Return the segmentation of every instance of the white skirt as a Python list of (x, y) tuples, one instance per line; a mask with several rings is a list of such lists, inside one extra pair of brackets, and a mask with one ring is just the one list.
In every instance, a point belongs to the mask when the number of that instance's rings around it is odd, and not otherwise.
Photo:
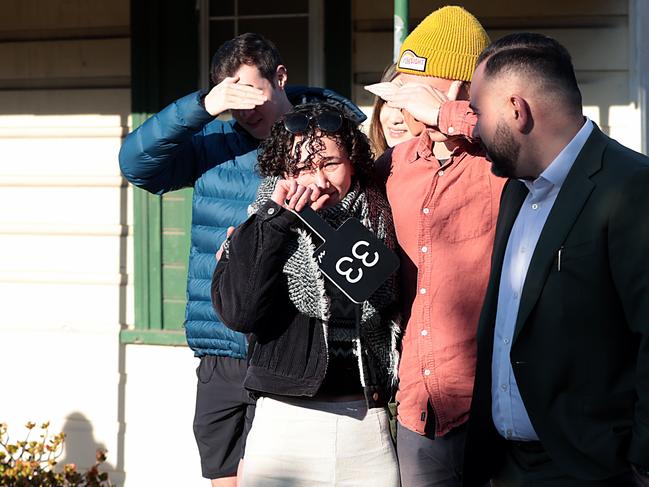
[(399, 487), (399, 473), (396, 453), (390, 436), (388, 417), (385, 408), (373, 408), (368, 410), (364, 401), (342, 402), (318, 402), (310, 400), (292, 399), (278, 400), (266, 397), (258, 398), (253, 423), (246, 442), (241, 483), (242, 487), (273, 486), (338, 486)]

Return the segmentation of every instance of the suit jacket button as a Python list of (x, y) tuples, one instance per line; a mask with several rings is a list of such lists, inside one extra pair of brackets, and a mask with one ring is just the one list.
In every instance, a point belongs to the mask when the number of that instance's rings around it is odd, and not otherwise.
[(374, 392), (372, 396), (372, 398), (374, 401), (378, 401), (380, 396), (379, 396), (378, 392)]

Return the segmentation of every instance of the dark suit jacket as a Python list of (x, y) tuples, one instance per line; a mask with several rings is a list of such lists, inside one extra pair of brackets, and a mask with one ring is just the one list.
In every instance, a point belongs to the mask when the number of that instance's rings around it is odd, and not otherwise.
[[(546, 450), (567, 475), (585, 479), (605, 478), (629, 469), (629, 461), (649, 467), (649, 158), (625, 148), (595, 128), (566, 178), (540, 236), (525, 281), (510, 356), (514, 374), (531, 421)], [(527, 192), (522, 182), (510, 180), (504, 189), (495, 239), (491, 275), (479, 323), (477, 372), (469, 424), (465, 462), (465, 486), (481, 485), (502, 462), (504, 441), (495, 430), (491, 415), (491, 366), (498, 291), (504, 253), (512, 226)], [(558, 251), (562, 251), (560, 271), (558, 267)]]

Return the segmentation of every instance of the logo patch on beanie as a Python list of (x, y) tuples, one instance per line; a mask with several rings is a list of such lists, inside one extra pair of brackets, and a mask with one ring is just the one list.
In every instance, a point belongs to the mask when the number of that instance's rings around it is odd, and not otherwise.
[(425, 72), (426, 68), (427, 58), (418, 56), (411, 50), (405, 50), (402, 54), (399, 61), (398, 66), (400, 68), (418, 71)]

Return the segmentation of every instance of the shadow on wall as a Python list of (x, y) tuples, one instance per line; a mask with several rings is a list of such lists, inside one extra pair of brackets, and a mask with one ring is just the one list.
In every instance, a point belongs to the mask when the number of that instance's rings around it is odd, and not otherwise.
[[(58, 465), (62, 467), (63, 465), (72, 463), (76, 465), (80, 472), (84, 472), (95, 464), (96, 458), (96, 453), (98, 449), (106, 451), (107, 449), (105, 445), (95, 439), (92, 424), (86, 416), (78, 412), (74, 412), (67, 416), (63, 427), (63, 431), (66, 436), (63, 455), (58, 459)], [(110, 480), (114, 486), (119, 486), (124, 484), (125, 477), (123, 472), (118, 472), (113, 464), (107, 461), (101, 464), (99, 468), (100, 472), (107, 472)], [(116, 452), (108, 452), (109, 457), (114, 457)]]

